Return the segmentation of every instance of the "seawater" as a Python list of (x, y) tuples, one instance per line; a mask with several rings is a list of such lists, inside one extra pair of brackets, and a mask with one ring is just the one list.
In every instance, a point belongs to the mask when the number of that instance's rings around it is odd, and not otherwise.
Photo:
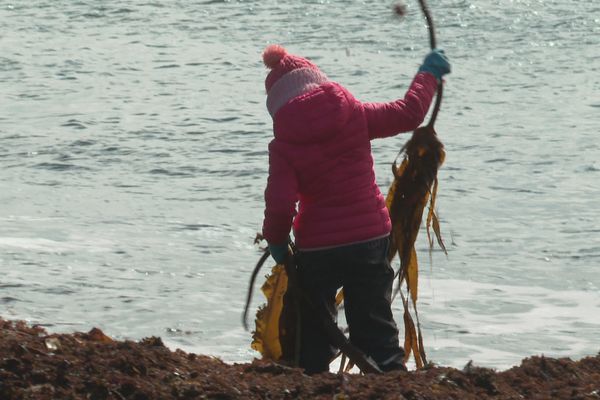
[[(362, 101), (388, 101), (402, 96), (428, 49), (427, 31), (416, 1), (408, 1), (409, 13), (403, 21), (393, 18), (389, 1), (83, 1), (2, 1), (0, 12), (0, 316), (43, 325), (53, 332), (85, 331), (96, 325), (115, 338), (138, 339), (153, 335), (162, 337), (170, 347), (213, 355), (230, 362), (252, 360), (251, 335), (243, 330), (240, 319), (250, 273), (261, 253), (252, 241), (261, 226), (271, 122), (265, 107), (264, 80), (266, 73), (259, 54), (267, 44), (278, 43), (315, 61), (329, 77), (345, 85)], [(416, 243), (421, 263), (419, 308), (428, 357), (438, 364), (461, 367), (472, 358), (477, 365), (506, 369), (528, 355), (581, 357), (598, 353), (600, 332), (600, 201), (600, 5), (594, 1), (551, 0), (430, 0), (440, 44), (453, 62), (436, 128), (447, 149), (447, 161), (441, 170), (438, 207), (449, 256), (435, 249), (430, 256), (424, 232)], [(378, 181), (384, 193), (392, 180), (390, 165), (409, 134), (372, 143)], [(402, 322), (400, 301), (394, 304), (395, 317)], [(263, 301), (256, 287), (254, 309)]]

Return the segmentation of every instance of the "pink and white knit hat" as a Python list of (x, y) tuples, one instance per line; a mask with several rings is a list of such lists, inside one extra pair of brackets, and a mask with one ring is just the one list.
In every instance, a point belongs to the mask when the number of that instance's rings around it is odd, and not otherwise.
[(321, 72), (317, 66), (308, 60), (304, 58), (290, 54), (280, 45), (270, 45), (263, 51), (263, 63), (271, 70), (267, 76), (265, 81), (265, 85), (267, 93), (267, 108), (271, 116), (274, 117), (277, 111), (290, 100), (302, 94), (312, 90), (324, 83), (328, 81), (327, 76)]

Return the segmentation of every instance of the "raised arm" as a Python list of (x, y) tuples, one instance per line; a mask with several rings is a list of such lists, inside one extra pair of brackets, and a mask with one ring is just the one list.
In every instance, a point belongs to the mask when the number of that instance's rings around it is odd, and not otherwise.
[(384, 103), (363, 103), (368, 125), (369, 137), (372, 139), (392, 136), (400, 133), (414, 130), (422, 123), (427, 113), (430, 106), (437, 87), (437, 80), (435, 76), (428, 72), (421, 72), (416, 75), (403, 99), (399, 99), (392, 102)]

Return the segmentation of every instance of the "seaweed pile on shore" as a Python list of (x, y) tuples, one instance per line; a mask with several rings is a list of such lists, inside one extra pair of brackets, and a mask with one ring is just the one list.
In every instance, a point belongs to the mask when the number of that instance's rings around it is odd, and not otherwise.
[(520, 366), (501, 372), (469, 365), (462, 370), (442, 367), (432, 367), (412, 372), (391, 372), (383, 375), (325, 374), (306, 376), (301, 370), (258, 361), (246, 364), (227, 364), (215, 358), (166, 348), (159, 337), (145, 338), (138, 342), (113, 340), (96, 328), (87, 333), (49, 334), (42, 328), (28, 325), (21, 321), (7, 321), (0, 318), (0, 400), (25, 399), (136, 399), (428, 399), (600, 399), (600, 355), (577, 360), (536, 357), (525, 359)]

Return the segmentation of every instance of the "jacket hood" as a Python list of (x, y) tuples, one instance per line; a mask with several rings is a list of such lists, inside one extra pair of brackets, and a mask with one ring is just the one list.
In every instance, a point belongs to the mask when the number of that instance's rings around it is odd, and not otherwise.
[(335, 136), (349, 119), (354, 103), (352, 95), (340, 85), (334, 82), (327, 82), (310, 91), (295, 97), (278, 110), (274, 117), (273, 128), (275, 138), (285, 142), (305, 144), (316, 143), (328, 140)]

